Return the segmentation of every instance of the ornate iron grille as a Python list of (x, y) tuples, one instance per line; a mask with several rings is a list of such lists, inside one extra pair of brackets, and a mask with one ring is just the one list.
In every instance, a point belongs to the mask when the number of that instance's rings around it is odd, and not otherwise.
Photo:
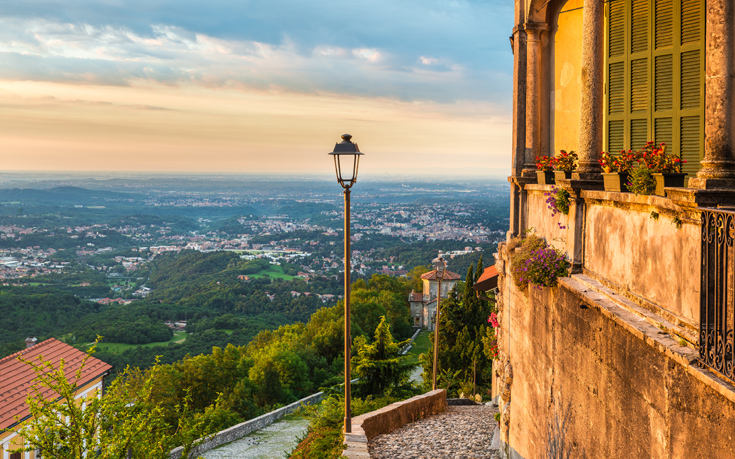
[(702, 261), (700, 318), (699, 359), (702, 364), (731, 380), (735, 381), (735, 350), (735, 253), (733, 245), (735, 238), (735, 212), (711, 209), (704, 209), (701, 216), (702, 228)]

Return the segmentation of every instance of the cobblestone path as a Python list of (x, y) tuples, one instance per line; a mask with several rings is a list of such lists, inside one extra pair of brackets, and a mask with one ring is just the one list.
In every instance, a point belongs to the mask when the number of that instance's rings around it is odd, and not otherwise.
[(405, 426), (385, 435), (381, 435), (371, 439), (368, 445), (371, 459), (493, 459), (499, 457), (497, 447), (492, 441), (497, 425), (493, 415), (498, 412), (497, 408), (484, 405), (477, 406), (449, 406), (445, 412)]

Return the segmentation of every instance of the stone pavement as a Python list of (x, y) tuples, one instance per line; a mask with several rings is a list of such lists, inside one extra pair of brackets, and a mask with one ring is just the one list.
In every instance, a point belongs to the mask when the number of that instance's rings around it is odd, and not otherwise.
[(297, 445), (300, 438), (306, 433), (309, 423), (308, 419), (283, 419), (232, 442), (206, 452), (201, 455), (206, 459), (281, 459)]
[(371, 459), (492, 459), (500, 457), (498, 451), (499, 432), (494, 416), (498, 411), (497, 407), (479, 405), (477, 406), (448, 406), (446, 412), (407, 425), (387, 434), (377, 436), (370, 440), (368, 444)]

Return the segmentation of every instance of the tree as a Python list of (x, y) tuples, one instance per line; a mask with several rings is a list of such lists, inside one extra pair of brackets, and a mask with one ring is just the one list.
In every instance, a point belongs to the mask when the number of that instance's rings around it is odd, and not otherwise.
[(168, 459), (172, 449), (183, 445), (183, 458), (188, 458), (197, 439), (208, 433), (205, 417), (190, 417), (188, 401), (176, 406), (179, 422), (174, 426), (166, 422), (162, 408), (151, 402), (154, 379), (159, 365), (155, 366), (144, 375), (138, 370), (126, 369), (124, 373), (114, 381), (103, 396), (93, 395), (81, 401), (77, 397), (82, 372), (93, 350), (90, 350), (72, 377), (67, 377), (64, 359), (57, 367), (39, 357), (38, 361), (20, 360), (34, 368), (37, 378), (27, 401), (32, 418), (19, 427), (19, 434), (26, 439), (26, 446), (14, 452), (39, 450), (43, 458), (64, 459), (81, 459), (87, 457), (106, 459), (144, 458), (149, 459)]
[(397, 342), (394, 340), (384, 315), (375, 331), (375, 341), (371, 344), (367, 344), (367, 339), (363, 336), (356, 338), (354, 346), (357, 354), (352, 358), (353, 373), (361, 379), (356, 385), (356, 391), (360, 396), (375, 395), (382, 396), (393, 392), (410, 390), (409, 375), (414, 366), (406, 361), (407, 357), (400, 354), (400, 349), (410, 341)]
[[(468, 270), (461, 296), (454, 288), (446, 299), (441, 300), (441, 305), (438, 365), (439, 369), (438, 384), (452, 393), (463, 392), (468, 395), (473, 392), (480, 393), (477, 389), (489, 386), (491, 379), (492, 354), (484, 350), (493, 344), (494, 331), (487, 323), (489, 315), (494, 311), (494, 304), (478, 297), (472, 287), (482, 274), (483, 268), (482, 258), (479, 259), (476, 271), (471, 265)], [(433, 370), (433, 333), (429, 353), (421, 359), (424, 367), (424, 381), (430, 381)]]

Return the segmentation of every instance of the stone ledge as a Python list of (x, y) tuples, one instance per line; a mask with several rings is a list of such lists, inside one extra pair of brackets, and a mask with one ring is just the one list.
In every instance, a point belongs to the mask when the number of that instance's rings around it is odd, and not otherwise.
[(697, 366), (698, 352), (686, 346), (682, 346), (671, 336), (652, 324), (645, 318), (632, 312), (627, 307), (608, 296), (586, 287), (583, 283), (573, 278), (561, 278), (559, 282), (559, 286), (568, 290), (588, 306), (596, 310), (659, 352), (665, 355), (678, 364), (697, 379), (714, 390), (732, 403), (735, 403), (735, 385), (707, 370)]
[[(216, 433), (209, 437), (198, 440), (199, 444), (193, 449), (191, 455), (195, 457), (200, 454), (225, 444), (239, 439), (248, 434), (265, 427), (280, 419), (284, 416), (291, 413), (302, 406), (320, 402), (325, 394), (322, 391), (281, 408), (228, 428), (222, 431)], [(170, 452), (170, 459), (179, 459), (183, 451), (183, 447), (177, 447)]]
[(368, 441), (376, 435), (385, 434), (405, 425), (426, 417), (446, 411), (446, 390), (438, 389), (403, 401), (394, 403), (378, 410), (358, 416), (352, 419), (352, 432), (344, 434), (344, 449), (343, 456), (350, 459), (369, 458)]

